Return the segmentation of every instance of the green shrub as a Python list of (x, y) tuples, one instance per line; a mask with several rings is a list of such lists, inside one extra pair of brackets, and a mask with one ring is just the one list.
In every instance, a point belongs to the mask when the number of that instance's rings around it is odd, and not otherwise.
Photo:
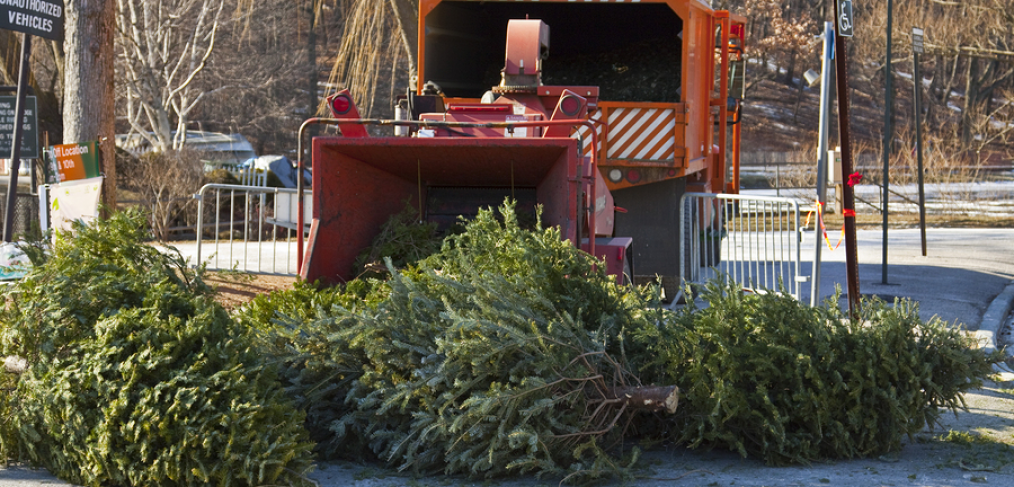
[(961, 329), (949, 327), (936, 318), (923, 323), (913, 302), (897, 300), (892, 307), (879, 300), (864, 300), (861, 314), (852, 319), (830, 300), (824, 307), (810, 308), (780, 293), (744, 294), (731, 284), (711, 283), (702, 296), (709, 305), (701, 310), (690, 305), (673, 320), (658, 328), (646, 328), (638, 338), (656, 358), (657, 368), (644, 369), (659, 374), (641, 379), (676, 382), (685, 394), (680, 422), (672, 429), (674, 437), (693, 446), (722, 446), (777, 464), (878, 455), (901, 448), (901, 439), (937, 422), (942, 409), (956, 410), (964, 407), (961, 393), (979, 386), (999, 357), (985, 355)]
[(140, 212), (132, 210), (87, 226), (76, 224), (74, 234), (61, 234), (49, 253), (35, 246), (25, 246), (26, 253), (33, 261), (32, 271), (23, 279), (6, 290), (6, 308), (0, 316), (5, 326), (0, 332), (0, 347), (11, 353), (25, 357), (32, 363), (69, 353), (68, 348), (77, 342), (94, 336), (94, 325), (99, 319), (116, 314), (122, 309), (142, 306), (146, 296), (156, 285), (174, 299), (160, 301), (162, 315), (188, 316), (194, 312), (193, 297), (210, 296), (212, 289), (204, 283), (199, 272), (189, 268), (178, 252), (162, 252), (145, 242), (151, 237), (146, 219)]
[(30, 366), (0, 405), (5, 422), (0, 427), (0, 457), (29, 461), (71, 481), (87, 485), (262, 485), (276, 482), (299, 483), (310, 464), (308, 438), (302, 426), (302, 415), (285, 396), (276, 377), (276, 368), (264, 366), (250, 334), (236, 324), (212, 299), (198, 272), (190, 270), (178, 253), (162, 253), (143, 243), (147, 223), (141, 214), (130, 212), (75, 229), (75, 235), (63, 235), (48, 258), (40, 261), (26, 278), (7, 292), (0, 337), (0, 355), (12, 354), (27, 358)]

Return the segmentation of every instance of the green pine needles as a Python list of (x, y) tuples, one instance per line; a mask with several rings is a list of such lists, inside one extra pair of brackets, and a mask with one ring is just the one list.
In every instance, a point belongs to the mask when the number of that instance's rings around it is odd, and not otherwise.
[(943, 409), (955, 411), (965, 408), (961, 393), (979, 387), (1000, 355), (986, 355), (963, 330), (948, 326), (936, 318), (923, 323), (913, 302), (899, 299), (891, 306), (877, 299), (863, 301), (861, 315), (851, 318), (837, 306), (838, 299), (830, 300), (822, 307), (810, 308), (781, 293), (745, 294), (731, 283), (714, 282), (702, 294), (707, 308), (686, 307), (675, 319), (658, 328), (646, 328), (638, 338), (648, 344), (648, 351), (655, 355), (652, 380), (672, 380), (684, 387), (686, 405), (672, 436), (692, 446), (723, 447), (761, 458), (772, 464), (803, 463), (820, 460), (875, 456), (901, 448), (901, 439), (936, 423)]
[(0, 354), (25, 357), (30, 366), (0, 397), (0, 458), (30, 461), (67, 480), (84, 485), (229, 485), (300, 484), (310, 463), (310, 447), (300, 414), (278, 383), (275, 368), (262, 364), (250, 336), (212, 300), (209, 289), (177, 254), (163, 253), (144, 243), (146, 221), (142, 214), (127, 212), (89, 226), (78, 225), (73, 235), (62, 235), (48, 258), (36, 253), (37, 262), (30, 275), (7, 291), (0, 327)]
[[(639, 452), (630, 441), (683, 443), (693, 447), (723, 447), (777, 464), (880, 455), (900, 448), (902, 438), (935, 423), (943, 411), (963, 409), (962, 393), (978, 386), (999, 357), (977, 350), (963, 331), (935, 320), (922, 322), (914, 303), (865, 301), (861, 316), (849, 317), (832, 301), (813, 309), (779, 293), (745, 294), (731, 283), (713, 282), (701, 295), (709, 305), (672, 311), (658, 305), (658, 288), (619, 287), (594, 259), (563, 240), (557, 228), (523, 230), (509, 202), (496, 211), (486, 209), (427, 258), (414, 250), (397, 263), (385, 260), (386, 271), (329, 290), (306, 284), (258, 298), (230, 316), (213, 302), (199, 270), (189, 269), (178, 254), (160, 252), (145, 244), (144, 218), (132, 212), (78, 228), (47, 253), (31, 252), (36, 264), (30, 275), (5, 293), (6, 305), (0, 316), (0, 355), (23, 357), (29, 366), (22, 375), (0, 374), (0, 458), (27, 460), (83, 485), (229, 485), (298, 484), (309, 465), (310, 443), (321, 457), (379, 461), (420, 475), (447, 473), (480, 478), (522, 474), (551, 475), (572, 483), (607, 476), (629, 477)], [(669, 399), (680, 397), (675, 413), (644, 398)]]
[[(309, 411), (308, 427), (325, 457), (375, 458), (397, 467), (422, 473), (441, 472), (483, 477), (524, 473), (570, 475), (569, 480), (628, 473), (616, 447), (622, 438), (682, 442), (691, 446), (727, 448), (777, 464), (876, 455), (899, 448), (903, 437), (935, 422), (943, 409), (962, 409), (961, 395), (989, 374), (993, 358), (973, 348), (969, 336), (936, 320), (922, 322), (913, 303), (864, 302), (864, 315), (852, 320), (832, 303), (813, 309), (781, 294), (744, 295), (730, 283), (714, 282), (702, 296), (710, 306), (672, 312), (657, 306), (655, 290), (618, 287), (590, 257), (562, 241), (556, 229), (522, 230), (509, 203), (496, 212), (484, 211), (459, 234), (448, 238), (439, 252), (401, 271), (391, 268), (389, 281), (353, 281), (344, 292), (295, 290), (259, 300), (241, 312), (239, 320), (265, 331), (277, 361), (284, 364), (290, 390)], [(638, 411), (609, 402), (610, 391), (622, 386), (679, 385), (682, 401), (676, 415)], [(271, 325), (263, 325), (268, 310), (276, 313)]]
[[(555, 229), (521, 230), (509, 204), (496, 213), (485, 210), (459, 234), (448, 237), (440, 252), (401, 272), (389, 265), (391, 280), (374, 284), (361, 300), (329, 299), (330, 308), (317, 306), (315, 317), (309, 317), (301, 289), (279, 294), (277, 300), (290, 303), (279, 310), (272, 345), (287, 336), (289, 354), (278, 360), (300, 370), (285, 372), (297, 397), (314, 397), (335, 406), (330, 417), (312, 412), (311, 435), (320, 440), (325, 454), (361, 459), (364, 451), (390, 465), (422, 474), (435, 472), (460, 473), (483, 477), (530, 472), (590, 476), (619, 472), (619, 462), (603, 452), (638, 411), (609, 400), (614, 387), (641, 385), (623, 358), (622, 331), (645, 313), (642, 299), (627, 299), (629, 292), (616, 286), (591, 257), (573, 248)], [(266, 302), (256, 302), (240, 312), (240, 319), (262, 315)], [(315, 349), (329, 351), (327, 358), (310, 357)]]

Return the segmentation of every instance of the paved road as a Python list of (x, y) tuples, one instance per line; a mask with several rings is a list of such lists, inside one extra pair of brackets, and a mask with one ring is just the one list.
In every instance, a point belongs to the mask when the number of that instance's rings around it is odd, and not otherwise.
[[(221, 240), (217, 242), (211, 240), (202, 242), (200, 261), (207, 264), (209, 269), (233, 269), (246, 272), (272, 274), (285, 274), (294, 275), (298, 274), (297, 261), (297, 246), (295, 242), (278, 241), (250, 242)], [(183, 256), (189, 259), (192, 264), (198, 263), (196, 241), (187, 242), (172, 242), (172, 246), (178, 249)]]
[[(1009, 384), (993, 385), (965, 396), (971, 411), (956, 416), (945, 414), (943, 428), (919, 435), (898, 454), (888, 457), (779, 468), (772, 467), (725, 452), (697, 452), (680, 448), (651, 451), (646, 456), (647, 467), (633, 485), (684, 486), (712, 485), (731, 486), (838, 486), (861, 487), (872, 485), (941, 486), (987, 485), (1014, 486), (1014, 464), (1014, 453), (1003, 449), (1014, 443), (1014, 395)], [(919, 301), (923, 317), (937, 315), (949, 322), (959, 322), (974, 330), (984, 326), (983, 317), (987, 309), (1014, 279), (1014, 230), (929, 229), (928, 257), (921, 256), (919, 230), (890, 230), (888, 284), (882, 284), (880, 231), (860, 231), (858, 237), (861, 293), (887, 297), (908, 297)], [(413, 479), (372, 466), (338, 463), (321, 464), (313, 476), (324, 487), (427, 485), (500, 485), (505, 487), (547, 485), (556, 485), (556, 481), (529, 479), (487, 483), (448, 478)], [(45, 485), (68, 485), (43, 472), (17, 467), (0, 469), (0, 487), (35, 487)], [(830, 296), (836, 283), (845, 287), (844, 251), (823, 252), (821, 294)], [(1000, 443), (969, 446), (933, 440), (949, 430), (971, 431)], [(812, 259), (812, 235), (804, 238), (804, 260)], [(1014, 300), (1014, 293), (1007, 292), (1002, 300)], [(809, 289), (804, 287), (803, 296), (809, 296)], [(803, 271), (809, 275), (809, 263)]]
[[(889, 301), (896, 297), (907, 297), (919, 302), (921, 316), (926, 319), (936, 314), (947, 322), (960, 322), (973, 331), (978, 329), (982, 315), (990, 303), (1014, 277), (1014, 229), (933, 229), (927, 230), (927, 257), (922, 256), (919, 229), (889, 229), (887, 283), (883, 284), (882, 232), (878, 230), (864, 230), (857, 232), (857, 243), (861, 294), (875, 294)], [(846, 290), (845, 271), (845, 245), (832, 252), (823, 247), (820, 290), (822, 296), (831, 296), (837, 284)], [(804, 274), (809, 276), (813, 254), (813, 235), (811, 231), (804, 238), (803, 248)], [(808, 298), (810, 294), (809, 284), (804, 284), (801, 295)]]

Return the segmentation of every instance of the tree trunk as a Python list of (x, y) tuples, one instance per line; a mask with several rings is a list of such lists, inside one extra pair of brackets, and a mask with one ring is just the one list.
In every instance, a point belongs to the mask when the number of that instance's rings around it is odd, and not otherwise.
[(972, 127), (974, 120), (975, 103), (978, 98), (979, 79), (978, 66), (978, 60), (974, 58), (968, 58), (967, 61), (965, 97), (965, 101), (961, 116), (961, 141), (962, 147), (966, 149), (971, 146), (972, 138)]
[[(797, 54), (793, 51), (790, 56), (787, 68), (786, 69), (786, 83), (789, 87), (793, 85), (793, 81), (795, 77), (795, 70), (797, 58)], [(800, 79), (800, 86), (802, 83), (802, 79)]]
[(317, 60), (317, 39), (316, 30), (319, 11), (320, 0), (314, 0), (309, 3), (309, 25), (307, 38), (308, 64), (308, 112), (309, 117), (317, 116), (319, 107), (318, 95), (319, 85), (319, 72)]
[(7, 373), (12, 374), (19, 375), (25, 372), (28, 367), (27, 361), (23, 358), (15, 355), (11, 355), (4, 358), (3, 364), (4, 366), (3, 370)]
[(65, 7), (65, 33), (64, 48), (65, 54), (63, 119), (64, 123), (63, 143), (70, 143), (98, 140), (104, 176), (102, 200), (108, 211), (116, 211), (116, 191), (114, 85), (114, 59), (115, 7), (114, 0), (68, 0)]
[(398, 25), (402, 41), (409, 64), (409, 78), (417, 76), (418, 71), (417, 68), (418, 19), (417, 2), (410, 0), (389, 0)]
[(613, 388), (610, 392), (614, 397), (610, 399), (620, 399), (631, 408), (648, 410), (662, 412), (675, 413), (678, 406), (679, 398), (679, 389), (675, 386), (646, 386), (644, 387), (619, 387)]

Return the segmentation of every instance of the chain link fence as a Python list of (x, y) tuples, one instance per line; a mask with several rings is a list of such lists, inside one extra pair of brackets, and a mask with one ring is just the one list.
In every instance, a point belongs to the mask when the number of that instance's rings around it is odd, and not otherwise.
[[(13, 217), (13, 236), (15, 240), (20, 236), (39, 231), (40, 227), (39, 208), (39, 199), (38, 195), (26, 193), (17, 193), (15, 201), (15, 205)], [(6, 193), (0, 199), (0, 225), (6, 225), (7, 204), (6, 197)]]

